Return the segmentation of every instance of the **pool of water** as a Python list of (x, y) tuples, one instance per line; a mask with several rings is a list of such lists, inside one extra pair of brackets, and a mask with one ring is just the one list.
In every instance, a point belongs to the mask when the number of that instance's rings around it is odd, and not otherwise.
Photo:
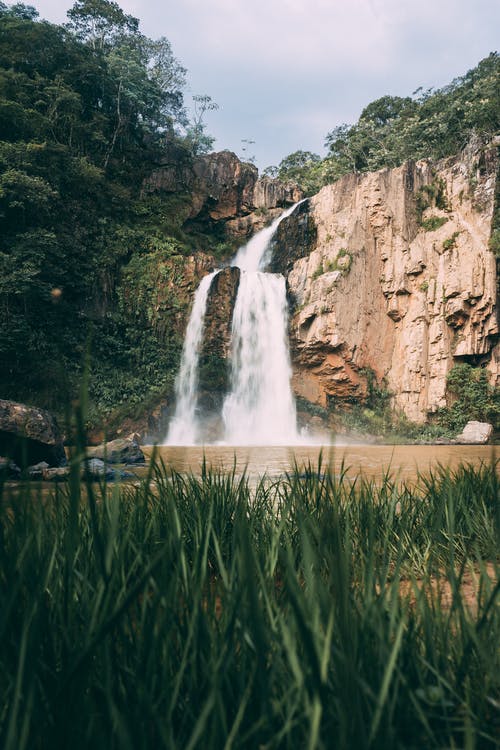
[(380, 479), (388, 470), (394, 478), (405, 480), (415, 480), (418, 474), (424, 474), (440, 465), (456, 468), (463, 463), (471, 463), (477, 466), (495, 460), (500, 453), (496, 446), (399, 445), (395, 446), (381, 445), (336, 445), (332, 446), (189, 446), (175, 446), (143, 447), (145, 454), (150, 457), (154, 450), (167, 466), (181, 472), (199, 474), (204, 461), (214, 469), (244, 471), (252, 478), (264, 476), (275, 478), (293, 470), (296, 465), (301, 470), (309, 465), (314, 468), (318, 467), (321, 460), (322, 471), (328, 470), (337, 474), (344, 470), (350, 478), (361, 473), (369, 478)]

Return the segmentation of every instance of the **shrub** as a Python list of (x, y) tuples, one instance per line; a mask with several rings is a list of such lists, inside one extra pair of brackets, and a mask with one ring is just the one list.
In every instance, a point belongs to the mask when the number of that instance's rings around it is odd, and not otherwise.
[(442, 246), (444, 251), (447, 251), (455, 247), (457, 239), (460, 233), (459, 231), (455, 231), (449, 238), (444, 241), (443, 242)]
[(491, 387), (488, 381), (488, 373), (484, 368), (474, 367), (466, 363), (462, 363), (453, 367), (447, 377), (448, 390), (456, 399), (452, 405), (440, 412), (439, 417), (440, 424), (455, 432), (460, 432), (468, 421), (474, 420), (491, 422), (497, 429), (499, 425), (500, 413), (500, 389)]
[(424, 231), (434, 231), (438, 229), (442, 226), (448, 221), (448, 217), (443, 217), (433, 216), (421, 221), (421, 225)]

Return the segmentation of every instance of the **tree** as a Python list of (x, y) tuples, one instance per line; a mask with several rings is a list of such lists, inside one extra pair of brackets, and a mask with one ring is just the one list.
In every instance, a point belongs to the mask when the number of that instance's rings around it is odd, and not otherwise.
[(380, 128), (386, 125), (400, 116), (405, 109), (412, 106), (413, 100), (409, 97), (404, 97), (384, 96), (372, 102), (363, 110), (359, 119), (363, 121), (371, 122), (374, 126)]
[(212, 147), (215, 139), (206, 133), (206, 126), (204, 119), (206, 112), (218, 110), (219, 106), (212, 99), (209, 95), (195, 95), (192, 97), (194, 102), (193, 115), (190, 125), (186, 128), (186, 138), (191, 150), (194, 155), (208, 153)]
[(130, 15), (126, 15), (116, 2), (112, 0), (77, 0), (67, 13), (68, 19), (67, 28), (73, 32), (79, 40), (86, 42), (95, 52), (101, 52), (111, 45), (118, 35), (137, 34), (139, 26), (138, 19)]
[(0, 3), (0, 15), (4, 13), (21, 19), (34, 21), (39, 15), (38, 11), (33, 6), (20, 3), (16, 3), (9, 7), (1, 1)]
[(274, 179), (278, 177), (278, 167), (274, 165), (270, 165), (263, 170), (262, 175), (262, 176), (267, 177)]
[(309, 195), (314, 193), (321, 187), (322, 183), (320, 173), (321, 159), (319, 155), (309, 151), (298, 150), (287, 156), (280, 163), (277, 170), (277, 176), (280, 180), (297, 182), (302, 189)]
[(439, 158), (456, 153), (465, 146), (474, 133), (486, 141), (500, 131), (500, 91), (498, 85), (500, 70), (500, 58), (496, 51), (480, 62), (478, 66), (440, 90), (414, 91), (413, 98), (384, 96), (369, 104), (363, 111), (357, 123), (353, 125), (341, 125), (333, 129), (326, 137), (326, 145), (329, 151), (325, 163), (325, 171), (330, 179), (336, 179), (347, 172), (374, 170), (384, 167), (393, 167), (408, 159)]

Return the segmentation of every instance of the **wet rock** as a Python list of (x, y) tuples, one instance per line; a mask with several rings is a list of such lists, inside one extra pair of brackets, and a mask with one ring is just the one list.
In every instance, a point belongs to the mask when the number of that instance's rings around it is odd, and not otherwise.
[(136, 464), (145, 462), (145, 457), (136, 440), (131, 438), (119, 438), (92, 448), (88, 448), (87, 453), (88, 457), (92, 459), (99, 459), (111, 464), (122, 463)]
[(270, 271), (287, 275), (292, 268), (295, 261), (308, 255), (315, 249), (317, 237), (317, 230), (313, 213), (309, 209), (309, 199), (300, 204), (293, 213), (279, 224), (273, 242), (272, 260), (270, 264)]
[(16, 463), (20, 465), (32, 465), (43, 460), (50, 466), (63, 466), (66, 462), (66, 457), (63, 445), (62, 436), (54, 416), (46, 410), (7, 400), (0, 400), (0, 451), (8, 456)]
[(90, 458), (92, 459), (86, 460), (83, 475), (86, 476), (90, 475), (93, 478), (98, 479), (105, 478), (112, 481), (116, 478), (114, 470), (106, 465), (104, 461), (98, 458)]
[(210, 423), (217, 418), (229, 385), (232, 319), (240, 280), (240, 269), (236, 267), (227, 267), (214, 277), (208, 296), (205, 320), (205, 327), (199, 362), (199, 406), (203, 412), (207, 424), (206, 429), (211, 431)]
[(460, 444), (486, 444), (489, 440), (493, 432), (493, 426), (489, 423), (474, 421), (469, 421), (464, 428), (461, 434), (456, 437), (456, 442)]
[(67, 481), (69, 477), (70, 473), (70, 469), (67, 465), (66, 467), (51, 468), (45, 469), (42, 472), (43, 479), (46, 481)]
[(21, 470), (10, 458), (6, 457), (0, 456), (0, 476), (6, 478), (11, 479), (15, 479), (19, 478), (21, 474)]
[(48, 463), (43, 461), (36, 464), (28, 467), (28, 477), (32, 480), (43, 479), (43, 471), (50, 468)]

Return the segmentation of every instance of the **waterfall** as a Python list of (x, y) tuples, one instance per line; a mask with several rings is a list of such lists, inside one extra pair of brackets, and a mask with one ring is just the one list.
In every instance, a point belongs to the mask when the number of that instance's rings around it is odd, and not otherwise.
[(297, 442), (295, 404), (290, 385), (291, 370), (287, 342), (287, 309), (285, 279), (280, 275), (248, 271), (242, 273), (233, 316), (232, 331), (232, 360), (231, 391), (226, 398), (223, 407), (223, 419), (225, 426), (224, 441), (234, 445), (267, 444), (282, 445)]
[[(224, 401), (222, 412), (224, 427), (223, 442), (236, 445), (262, 444), (286, 445), (299, 442), (296, 421), (295, 403), (290, 384), (291, 368), (288, 346), (288, 313), (285, 278), (280, 274), (266, 273), (265, 269), (271, 259), (271, 242), (280, 222), (291, 214), (299, 204), (295, 204), (278, 217), (272, 224), (258, 233), (245, 245), (239, 249), (231, 264), (240, 268), (241, 274), (232, 320), (231, 389)], [(170, 445), (195, 445), (200, 439), (201, 427), (196, 413), (199, 352), (203, 338), (204, 321), (210, 285), (218, 270), (203, 279), (196, 293), (184, 343), (180, 370), (176, 382), (176, 410), (170, 426), (166, 442)]]
[(280, 216), (268, 227), (257, 234), (239, 250), (232, 263), (242, 271), (233, 315), (232, 328), (231, 392), (226, 397), (223, 407), (223, 419), (225, 427), (224, 441), (234, 445), (262, 444), (289, 444), (298, 442), (295, 403), (290, 385), (291, 369), (288, 346), (288, 311), (285, 280), (282, 275), (263, 272), (271, 259), (271, 242), (280, 222), (292, 213), (296, 206), (294, 205)]
[(198, 363), (200, 347), (203, 339), (204, 321), (208, 295), (212, 281), (218, 271), (214, 271), (203, 278), (196, 292), (183, 346), (180, 369), (175, 383), (176, 401), (176, 408), (174, 416), (170, 424), (166, 441), (167, 445), (187, 445), (196, 444), (198, 437), (198, 422), (196, 418), (196, 412), (198, 381)]

